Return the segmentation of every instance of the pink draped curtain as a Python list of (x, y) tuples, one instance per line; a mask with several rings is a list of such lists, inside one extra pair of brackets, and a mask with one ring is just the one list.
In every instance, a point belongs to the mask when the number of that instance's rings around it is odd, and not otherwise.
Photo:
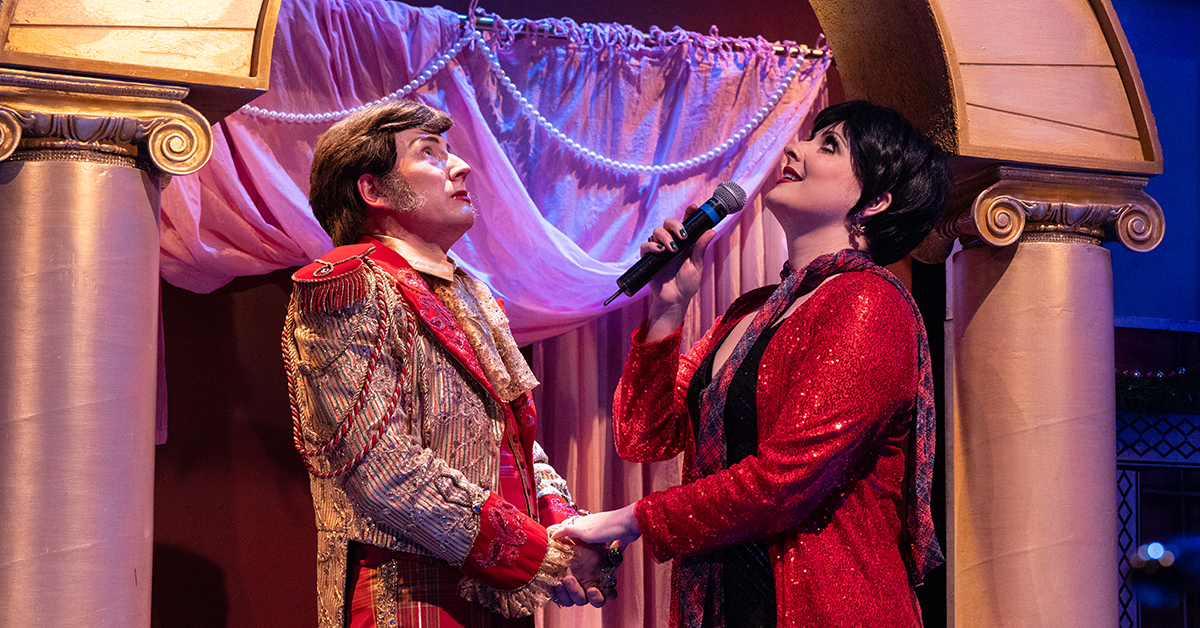
[[(542, 384), (535, 393), (541, 416), (540, 439), (585, 509), (614, 509), (679, 481), (679, 462), (637, 466), (618, 459), (611, 441), (611, 400), (633, 330), (644, 317), (644, 299), (621, 297), (608, 308), (601, 303), (616, 290), (615, 279), (638, 258), (638, 246), (662, 220), (708, 198), (717, 183), (731, 179), (745, 188), (751, 199), (744, 210), (719, 224), (720, 237), (710, 249), (705, 284), (688, 317), (684, 342), (696, 339), (738, 294), (776, 280), (785, 256), (779, 226), (762, 209), (760, 190), (774, 175), (782, 145), (803, 129), (823, 104), (826, 61), (779, 56), (762, 40), (720, 38), (679, 31), (642, 33), (616, 25), (581, 25), (568, 20), (500, 21), (498, 30), (475, 30), (444, 9), (411, 7), (386, 0), (284, 0), (274, 41), (269, 92), (214, 126), (215, 150), (209, 164), (195, 174), (174, 179), (162, 199), (162, 275), (170, 284), (197, 292), (210, 292), (236, 277), (303, 265), (332, 247), (307, 205), (307, 176), (316, 139), (329, 125), (361, 106), (385, 98), (412, 98), (447, 111), (456, 123), (446, 135), (452, 149), (473, 167), (467, 183), (479, 213), (475, 226), (450, 253), (504, 300), (519, 344), (533, 344), (533, 368)], [(621, 598), (604, 609), (547, 609), (538, 620), (548, 626), (665, 625), (669, 595), (669, 565), (656, 565), (635, 545), (619, 575)], [(517, 36), (538, 26), (557, 32), (566, 39)]]

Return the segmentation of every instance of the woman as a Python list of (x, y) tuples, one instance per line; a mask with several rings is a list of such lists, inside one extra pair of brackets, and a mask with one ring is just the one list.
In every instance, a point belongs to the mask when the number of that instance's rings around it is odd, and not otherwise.
[[(954, 185), (944, 153), (893, 110), (857, 100), (830, 107), (818, 114), (812, 138), (785, 147), (781, 176), (764, 201), (785, 230), (789, 258), (780, 283), (741, 296), (687, 355), (679, 356), (680, 330), (689, 301), (699, 288), (704, 250), (712, 235), (701, 238), (691, 254), (653, 282), (649, 318), (636, 333), (614, 401), (614, 432), (618, 451), (625, 460), (648, 462), (685, 455), (685, 484), (650, 495), (623, 509), (570, 520), (554, 533), (593, 542), (617, 541), (623, 546), (642, 536), (656, 560), (674, 559), (672, 626), (921, 626), (921, 614), (913, 588), (942, 559), (929, 516), (929, 487), (934, 441), (933, 393), (927, 341), (917, 308), (906, 288), (881, 266), (900, 260), (922, 241), (940, 215)], [(643, 254), (673, 246), (682, 224), (669, 218), (642, 247)]]

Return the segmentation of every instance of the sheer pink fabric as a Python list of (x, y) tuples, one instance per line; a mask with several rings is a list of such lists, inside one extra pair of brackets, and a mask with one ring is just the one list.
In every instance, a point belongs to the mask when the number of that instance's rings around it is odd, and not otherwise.
[[(653, 174), (625, 174), (580, 156), (524, 114), (515, 96), (506, 91), (481, 46), (467, 46), (427, 81), (421, 75), (463, 36), (456, 15), (440, 9), (420, 9), (385, 0), (284, 0), (274, 41), (270, 91), (251, 104), (268, 114), (239, 111), (213, 127), (216, 147), (210, 163), (194, 175), (174, 179), (162, 199), (162, 275), (171, 284), (197, 292), (213, 291), (233, 278), (306, 264), (332, 247), (307, 205), (308, 171), (316, 139), (331, 123), (294, 116), (347, 111), (419, 83), (409, 96), (448, 111), (456, 124), (446, 135), (453, 150), (473, 166), (467, 184), (480, 214), (474, 227), (451, 251), (461, 264), (503, 298), (519, 344), (533, 343), (534, 370), (542, 384), (535, 392), (540, 411), (539, 439), (585, 509), (613, 509), (680, 481), (678, 462), (638, 465), (620, 461), (611, 445), (611, 402), (632, 331), (644, 317), (643, 300), (621, 297), (608, 309), (601, 302), (616, 290), (615, 279), (638, 258), (638, 247), (666, 216), (681, 216), (686, 205), (705, 201), (719, 181), (733, 180), (747, 190), (751, 200), (745, 209), (719, 224), (720, 237), (711, 245), (704, 287), (693, 303), (683, 335), (687, 347), (744, 291), (776, 281), (785, 256), (779, 226), (762, 209), (759, 191), (772, 177), (782, 148), (824, 104), (824, 62), (777, 57), (758, 41), (741, 41), (742, 51), (731, 51), (728, 39), (657, 31), (658, 40), (683, 39), (677, 46), (640, 47), (637, 36), (614, 25), (591, 26), (557, 21), (575, 41), (504, 37), (498, 61), (521, 95), (567, 138), (605, 158), (636, 165), (670, 164), (700, 157), (724, 142), (754, 118), (795, 63), (805, 66), (774, 107), (731, 148), (702, 165)], [(538, 619), (544, 626), (667, 625), (669, 565), (656, 565), (635, 545), (619, 573), (620, 599), (603, 609), (547, 609)]]
[[(421, 74), (465, 35), (455, 14), (382, 0), (283, 2), (272, 57), (270, 91), (251, 104), (265, 111), (295, 114), (344, 112), (396, 92), (415, 80), (423, 84), (408, 96), (448, 111), (456, 125), (446, 134), (452, 149), (474, 167), (467, 184), (480, 212), (475, 226), (452, 251), (462, 264), (504, 298), (519, 343), (557, 335), (601, 314), (601, 302), (615, 290), (615, 279), (637, 259), (639, 245), (667, 215), (680, 215), (687, 204), (706, 200), (718, 182), (733, 179), (754, 197), (775, 166), (782, 144), (795, 133), (818, 92), (826, 63), (777, 57), (757, 41), (743, 41), (743, 52), (729, 51), (729, 41), (705, 36), (666, 48), (598, 40), (571, 43), (530, 37), (506, 41), (498, 62), (530, 104), (569, 139), (607, 158), (636, 165), (670, 164), (703, 156), (753, 119), (795, 64), (805, 66), (774, 108), (739, 142), (703, 165), (657, 174), (621, 173), (578, 156), (521, 112), (515, 97), (502, 88), (483, 45), (468, 45), (426, 82)], [(331, 247), (307, 205), (307, 179), (314, 142), (333, 120), (316, 122), (249, 113), (244, 109), (214, 126), (216, 146), (211, 162), (196, 174), (174, 179), (162, 201), (162, 274), (170, 284), (207, 293), (234, 278), (305, 264)], [(579, 25), (560, 21), (562, 27), (587, 35)]]

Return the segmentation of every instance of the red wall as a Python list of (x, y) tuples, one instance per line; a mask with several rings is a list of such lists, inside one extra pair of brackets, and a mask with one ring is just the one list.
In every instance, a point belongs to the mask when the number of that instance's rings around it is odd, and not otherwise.
[(307, 475), (293, 446), (280, 339), (290, 288), (290, 270), (259, 277), (240, 278), (211, 294), (197, 295), (163, 283), (163, 305), (169, 408), (168, 441), (157, 448), (156, 462), (152, 625), (157, 628), (255, 628), (311, 626), (315, 623), (315, 528)]

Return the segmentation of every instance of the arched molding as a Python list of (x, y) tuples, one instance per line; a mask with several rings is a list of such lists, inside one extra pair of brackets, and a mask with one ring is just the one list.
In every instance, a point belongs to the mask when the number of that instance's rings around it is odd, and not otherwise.
[(1162, 157), (1153, 118), (1132, 53), (1109, 0), (930, 0), (898, 3), (885, 0), (812, 0), (811, 4), (825, 32), (839, 68), (848, 99), (861, 98), (895, 107), (936, 138), (945, 149), (958, 156), (961, 170), (979, 170), (998, 162), (1143, 175), (1162, 173)]

